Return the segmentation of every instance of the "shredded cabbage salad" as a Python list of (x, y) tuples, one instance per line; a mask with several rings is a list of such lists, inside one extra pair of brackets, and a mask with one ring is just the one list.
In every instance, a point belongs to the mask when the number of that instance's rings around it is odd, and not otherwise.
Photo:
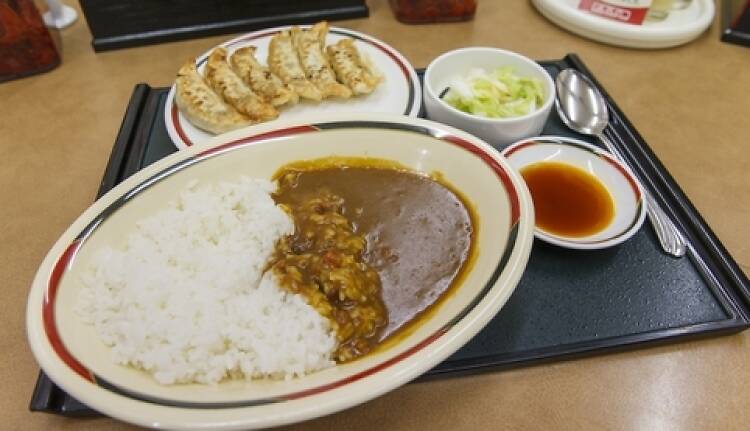
[(544, 92), (541, 79), (521, 77), (515, 74), (513, 67), (507, 66), (489, 72), (478, 68), (471, 69), (466, 76), (458, 77), (451, 81), (449, 90), (443, 99), (452, 106), (464, 112), (490, 118), (504, 118), (522, 116), (535, 111), (544, 101)]

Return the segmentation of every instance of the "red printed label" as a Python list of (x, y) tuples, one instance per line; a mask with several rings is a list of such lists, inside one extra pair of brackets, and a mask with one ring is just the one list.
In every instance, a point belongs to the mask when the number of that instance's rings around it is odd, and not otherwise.
[(645, 2), (636, 0), (627, 1), (619, 0), (610, 1), (602, 0), (581, 0), (578, 6), (578, 9), (587, 11), (595, 15), (621, 22), (632, 24), (639, 25), (643, 22), (650, 6), (650, 1)]

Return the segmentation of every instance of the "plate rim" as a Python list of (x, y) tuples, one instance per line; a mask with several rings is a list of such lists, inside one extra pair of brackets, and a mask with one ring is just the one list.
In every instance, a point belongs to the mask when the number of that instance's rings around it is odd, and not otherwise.
[[(102, 212), (97, 203), (103, 202), (100, 206), (130, 191), (155, 173), (189, 159), (196, 154), (207, 152), (220, 153), (225, 145), (239, 135), (254, 136), (260, 134), (254, 126), (214, 138), (208, 142), (171, 155), (127, 179), (89, 207), (60, 237), (45, 258), (35, 276), (27, 305), (27, 336), (35, 357), (46, 373), (67, 392), (96, 409), (116, 418), (141, 425), (155, 427), (203, 429), (207, 427), (229, 429), (286, 424), (324, 415), (370, 400), (411, 380), (446, 358), (485, 326), (505, 303), (515, 289), (528, 261), (533, 241), (533, 206), (527, 189), (520, 176), (496, 150), (482, 140), (452, 127), (426, 120), (388, 114), (331, 114), (323, 116), (313, 116), (264, 127), (271, 131), (294, 125), (342, 121), (356, 123), (367, 121), (394, 123), (433, 128), (449, 137), (435, 136), (448, 141), (454, 136), (464, 140), (496, 162), (508, 176), (518, 198), (519, 212), (517, 239), (494, 284), (486, 286), (487, 293), (461, 320), (463, 324), (451, 327), (441, 335), (442, 341), (431, 348), (419, 350), (404, 360), (405, 367), (392, 367), (380, 377), (390, 379), (374, 389), (350, 396), (327, 401), (322, 408), (312, 409), (308, 408), (265, 417), (257, 412), (265, 406), (224, 409), (181, 409), (183, 421), (171, 422), (163, 418), (157, 419), (153, 416), (154, 410), (168, 416), (176, 408), (150, 405), (111, 393), (103, 394), (104, 388), (81, 386), (80, 376), (75, 375), (56, 358), (45, 337), (40, 337), (42, 326), (40, 301), (44, 300), (49, 270), (80, 230), (81, 224)], [(197, 410), (205, 414), (204, 421), (189, 422)], [(110, 406), (105, 403), (113, 398), (117, 401), (117, 406)], [(300, 405), (293, 400), (283, 404), (292, 407)], [(363, 379), (361, 385), (372, 383), (369, 376)], [(221, 419), (215, 417), (214, 412), (222, 412)], [(333, 389), (328, 395), (340, 393)], [(115, 408), (125, 406), (142, 408)], [(359, 387), (351, 386), (356, 392)]]
[[(422, 90), (421, 83), (413, 66), (403, 54), (392, 46), (373, 36), (354, 30), (341, 27), (331, 26), (328, 33), (335, 32), (345, 34), (366, 41), (380, 49), (390, 56), (404, 72), (408, 78), (407, 80), (414, 92), (410, 106), (408, 101), (403, 115), (417, 118), (422, 108)], [(178, 111), (174, 101), (176, 86), (174, 80), (169, 88), (164, 104), (164, 120), (168, 136), (173, 144), (179, 151), (201, 143), (186, 142), (174, 123), (178, 120)], [(296, 26), (292, 25), (284, 25), (275, 27), (262, 29), (243, 34), (214, 46), (195, 58), (197, 64), (204, 62), (214, 48), (221, 47), (228, 47), (252, 37), (256, 38), (265, 37)], [(299, 25), (300, 28), (311, 28), (313, 25)], [(268, 122), (255, 124), (249, 127), (264, 125)], [(207, 141), (221, 135), (215, 135), (205, 139)], [(314, 112), (303, 116), (316, 115)], [(276, 121), (287, 121), (284, 119), (277, 119)]]

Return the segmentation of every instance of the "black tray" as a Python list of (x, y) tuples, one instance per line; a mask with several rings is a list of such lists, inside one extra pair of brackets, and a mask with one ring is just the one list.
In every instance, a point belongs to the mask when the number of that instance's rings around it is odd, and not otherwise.
[(722, 28), (721, 41), (747, 46), (750, 46), (750, 0), (724, 0), (722, 3), (722, 18), (721, 22)]
[[(648, 222), (633, 238), (618, 246), (601, 251), (573, 251), (535, 242), (526, 272), (507, 304), (487, 327), (453, 356), (424, 375), (421, 379), (483, 371), (656, 344), (692, 337), (738, 332), (750, 326), (750, 293), (748, 280), (665, 169), (609, 96), (605, 92), (612, 115), (612, 122), (606, 133), (619, 148), (642, 181), (685, 234), (689, 244), (688, 257), (676, 259), (663, 254)], [(163, 118), (164, 103), (168, 89), (139, 84), (135, 88), (100, 187), (100, 195), (146, 165), (176, 151), (167, 134)], [(30, 409), (66, 415), (86, 415), (94, 412), (67, 395), (40, 372)], [(593, 78), (577, 56), (569, 55), (561, 60), (540, 62), (554, 76), (563, 68), (575, 68)], [(568, 131), (553, 111), (543, 134), (572, 136), (592, 141)]]

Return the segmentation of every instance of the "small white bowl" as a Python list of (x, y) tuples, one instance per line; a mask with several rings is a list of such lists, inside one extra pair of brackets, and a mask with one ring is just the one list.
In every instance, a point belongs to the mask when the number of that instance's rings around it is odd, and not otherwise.
[(602, 230), (592, 235), (580, 237), (567, 237), (548, 232), (535, 226), (535, 237), (555, 245), (576, 249), (600, 249), (620, 244), (634, 235), (643, 224), (646, 214), (646, 203), (644, 199), (643, 187), (627, 166), (617, 160), (609, 153), (588, 143), (572, 138), (552, 136), (529, 138), (509, 146), (501, 152), (513, 167), (519, 171), (526, 166), (543, 161), (565, 163), (579, 168), (599, 179), (609, 192), (614, 202), (614, 217), (610, 224)]
[[(540, 134), (550, 113), (555, 97), (555, 88), (552, 78), (539, 64), (532, 60), (516, 53), (500, 49), (487, 47), (470, 47), (447, 52), (432, 61), (426, 69), (423, 88), (425, 109), (428, 117), (433, 120), (456, 127), (480, 137), (495, 146), (505, 146), (522, 139)], [(537, 78), (541, 80), (544, 88), (544, 103), (536, 111), (523, 116), (508, 118), (487, 118), (463, 112), (449, 105), (439, 97), (454, 78), (466, 75), (471, 69), (478, 68), (491, 71), (504, 66), (512, 66), (519, 76)]]

